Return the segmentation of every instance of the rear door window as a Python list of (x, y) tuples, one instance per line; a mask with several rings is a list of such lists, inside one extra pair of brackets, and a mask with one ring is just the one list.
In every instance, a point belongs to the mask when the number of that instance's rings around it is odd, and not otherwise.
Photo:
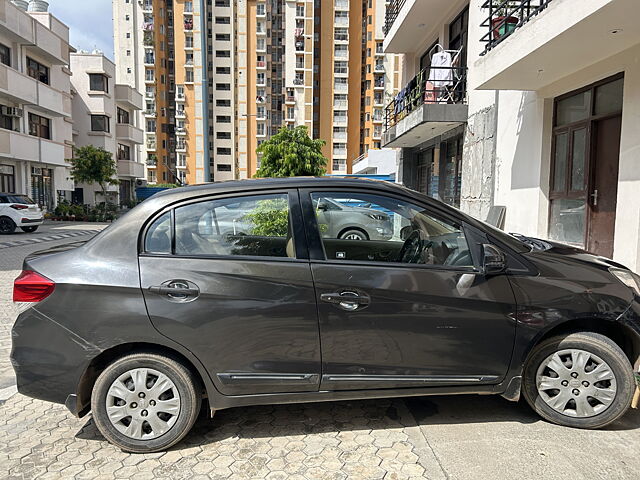
[(295, 245), (292, 229), (288, 194), (271, 194), (229, 198), (212, 200), (190, 204), (175, 209), (175, 254), (191, 256), (246, 256), (295, 258)]

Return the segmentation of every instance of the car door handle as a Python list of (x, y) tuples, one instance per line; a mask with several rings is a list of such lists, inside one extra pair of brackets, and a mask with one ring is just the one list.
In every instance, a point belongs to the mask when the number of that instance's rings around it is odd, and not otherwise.
[(368, 306), (371, 302), (370, 297), (350, 291), (345, 291), (340, 293), (329, 293), (321, 294), (320, 298), (324, 302), (334, 304), (346, 311), (354, 311), (363, 306)]
[(174, 299), (183, 299), (195, 297), (199, 295), (200, 291), (195, 285), (185, 281), (172, 281), (161, 285), (151, 286), (147, 289), (152, 293), (167, 296)]

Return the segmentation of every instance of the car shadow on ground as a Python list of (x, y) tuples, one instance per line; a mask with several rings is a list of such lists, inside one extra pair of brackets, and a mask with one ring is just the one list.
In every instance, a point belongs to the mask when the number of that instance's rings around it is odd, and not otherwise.
[[(501, 422), (527, 425), (543, 422), (524, 401), (514, 403), (497, 396), (460, 395), (444, 397), (417, 397), (397, 399), (327, 402), (302, 404), (239, 407), (219, 411), (210, 419), (204, 410), (189, 435), (173, 449), (178, 449), (230, 441), (239, 438), (261, 439), (282, 436), (292, 437), (310, 435), (332, 435), (347, 431), (362, 431), (366, 432), (384, 429), (402, 429), (407, 427), (490, 423)], [(606, 430), (631, 430), (640, 428), (640, 411), (634, 409)], [(104, 440), (90, 418), (75, 437), (91, 440)]]

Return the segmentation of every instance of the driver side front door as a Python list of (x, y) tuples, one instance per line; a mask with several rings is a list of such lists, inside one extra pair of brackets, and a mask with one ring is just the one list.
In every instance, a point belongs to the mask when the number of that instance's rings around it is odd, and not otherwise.
[[(354, 190), (349, 192), (303, 191), (301, 197), (310, 247), (311, 265), (317, 296), (323, 365), (321, 389), (334, 390), (370, 389), (498, 383), (508, 371), (515, 334), (515, 301), (507, 276), (485, 276), (479, 269), (463, 225), (440, 212), (433, 212), (406, 199)], [(354, 198), (386, 212), (393, 217), (394, 235), (387, 241), (358, 241), (349, 247), (343, 245), (350, 241), (323, 237), (317, 227), (313, 199), (320, 195), (330, 198)], [(403, 250), (407, 223), (421, 230), (432, 246), (417, 257)]]

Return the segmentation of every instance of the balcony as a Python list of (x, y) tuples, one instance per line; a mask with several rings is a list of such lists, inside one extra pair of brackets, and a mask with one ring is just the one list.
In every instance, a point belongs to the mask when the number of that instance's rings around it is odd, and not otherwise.
[(134, 110), (141, 110), (143, 107), (143, 98), (141, 94), (130, 86), (122, 84), (117, 84), (115, 87), (115, 97), (117, 103)]
[(350, 3), (349, 0), (335, 0), (335, 10), (349, 10)]
[(176, 102), (181, 102), (179, 103), (185, 102), (186, 98), (184, 93), (176, 93), (175, 98)]
[(296, 103), (295, 96), (287, 95), (285, 99), (285, 104), (294, 104)]
[(260, 61), (260, 60), (256, 62), (256, 65), (257, 69), (266, 69), (267, 66), (266, 61)]
[(143, 13), (145, 13), (149, 14), (153, 13), (153, 2), (151, 1), (147, 1), (145, 0), (143, 3), (142, 7)]
[(430, 38), (425, 38), (446, 22), (446, 18), (452, 7), (452, 0), (392, 0), (387, 7), (384, 29), (385, 37), (383, 50), (387, 53), (404, 53), (415, 52), (416, 48), (424, 46)]
[(182, 127), (177, 127), (175, 131), (177, 137), (178, 136), (185, 136), (187, 135), (187, 131), (186, 128)]
[(141, 163), (129, 160), (117, 160), (117, 173), (118, 177), (135, 178), (144, 178), (144, 165)]
[(146, 144), (146, 150), (149, 151), (156, 151), (157, 145), (155, 141), (150, 141), (148, 140)]
[(176, 144), (176, 148), (175, 150), (176, 152), (185, 153), (187, 150), (187, 146), (186, 142), (179, 142)]
[(184, 110), (177, 110), (176, 109), (175, 118), (186, 118), (186, 111)]
[(385, 129), (383, 141), (383, 146), (393, 148), (411, 148), (440, 135), (466, 122), (468, 118), (468, 107), (466, 103), (466, 68), (433, 68), (422, 70), (409, 84), (412, 88), (406, 88), (390, 103), (385, 108)]
[(143, 115), (148, 118), (156, 118), (157, 114), (156, 110), (154, 109), (147, 109), (143, 111)]
[(574, 2), (566, 0), (529, 0), (511, 1), (487, 0), (483, 5), (483, 36), (474, 40), (483, 42), (482, 57), (475, 62), (472, 88), (507, 90), (539, 90), (587, 67), (610, 58), (640, 43), (640, 23), (632, 12), (637, 12), (638, 0), (593, 0), (586, 2)]
[(71, 100), (68, 95), (46, 84), (40, 82), (12, 68), (0, 63), (0, 97), (6, 97), (17, 103), (21, 103), (29, 105), (39, 112), (43, 112), (49, 115), (59, 117), (66, 117), (71, 116)]
[(116, 124), (116, 139), (120, 141), (125, 141), (137, 144), (142, 144), (144, 140), (144, 134), (142, 130), (132, 125), (126, 124)]

